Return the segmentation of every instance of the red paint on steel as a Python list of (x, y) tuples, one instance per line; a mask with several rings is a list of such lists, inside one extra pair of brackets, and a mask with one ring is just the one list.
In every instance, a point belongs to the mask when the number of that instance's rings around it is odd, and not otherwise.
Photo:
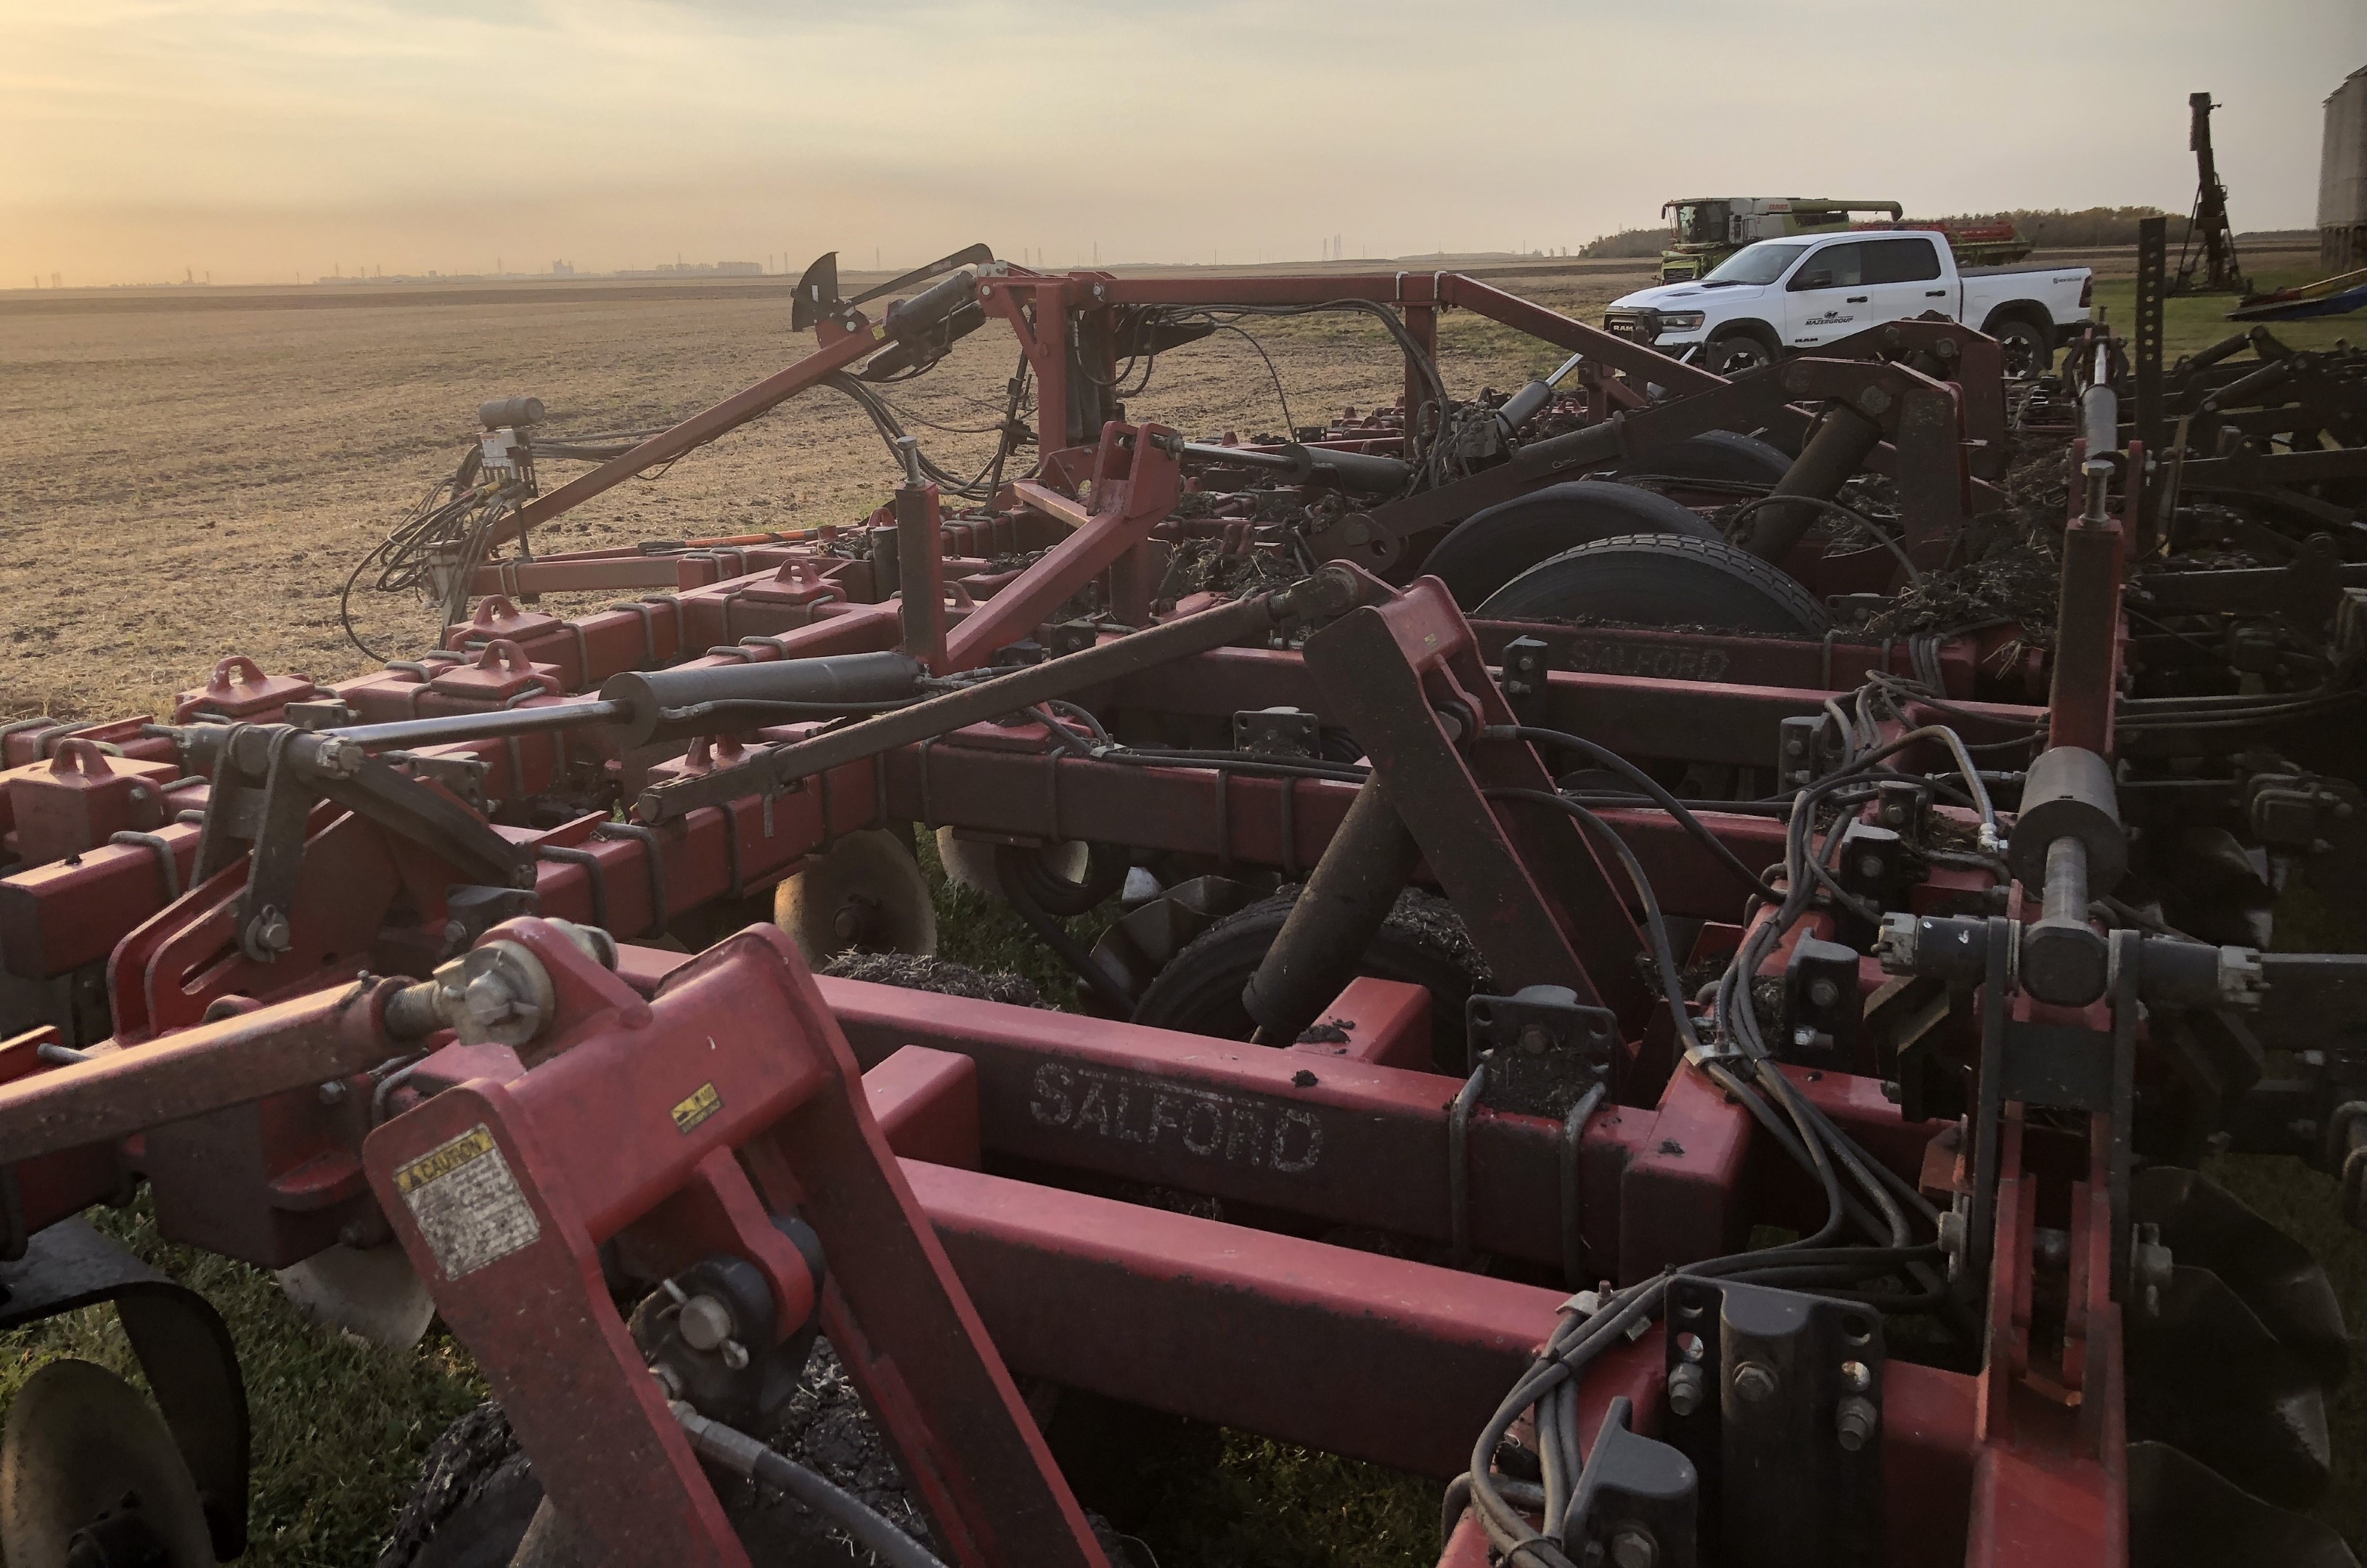
[(526, 505), (490, 528), (484, 545), (494, 548), (575, 506), (658, 465), (676, 458), (765, 413), (878, 348), (888, 340), (858, 314), (851, 313), (852, 329), (834, 336), (828, 323), (821, 331), (823, 341), (812, 354), (683, 421)]
[(674, 971), (649, 1002), (539, 920), (495, 928), (533, 951), (549, 973), (560, 1001), (529, 1068), (483, 1076), (478, 1051), (459, 1081), (373, 1132), (366, 1147), (373, 1187), (443, 1314), (476, 1353), (553, 1498), (620, 1564), (744, 1564), (747, 1559), (606, 1293), (596, 1247), (614, 1236), (635, 1256), (671, 1270), (719, 1250), (736, 1254), (765, 1271), (788, 1333), (813, 1301), (811, 1276), (768, 1215), (796, 1208), (820, 1233), (830, 1264), (821, 1320), (933, 1517), (941, 1549), (969, 1568), (1020, 1562), (1101, 1568), (1104, 1561), (866, 1108), (848, 1050), (785, 936), (756, 926)]
[(989, 663), (997, 649), (1032, 635), (1040, 620), (1142, 540), (1170, 513), (1181, 493), (1181, 475), (1175, 459), (1158, 444), (1173, 434), (1160, 426), (1127, 426), (1113, 422), (1103, 430), (1092, 480), (1093, 514), (1065, 540), (1052, 548), (948, 632), (946, 643), (946, 671), (966, 670)]
[(969, 1057), (908, 1044), (863, 1074), (863, 1087), (870, 1110), (890, 1149), (900, 1158), (972, 1170), (980, 1166), (977, 1066)]
[[(1017, 1369), (1115, 1397), (1443, 1478), (1465, 1469), (1480, 1425), (1527, 1365), (1567, 1293), (995, 1176), (910, 1164), (905, 1173), (1006, 1358)], [(1645, 1392), (1659, 1377), (1658, 1346), (1647, 1363), (1590, 1379), (1590, 1391)]]
[(1343, 1034), (1344, 1040), (1302, 1040), (1286, 1048), (1291, 1051), (1423, 1072), (1433, 1068), (1432, 995), (1424, 986), (1371, 977), (1359, 977), (1350, 982), (1317, 1021), (1319, 1032)]

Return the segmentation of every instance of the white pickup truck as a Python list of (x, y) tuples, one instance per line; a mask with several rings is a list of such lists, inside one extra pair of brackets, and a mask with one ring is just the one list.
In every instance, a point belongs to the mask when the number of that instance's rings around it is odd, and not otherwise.
[(2044, 372), (2066, 333), (2087, 321), (2093, 277), (2087, 267), (2008, 267), (1958, 270), (1946, 235), (1931, 230), (1769, 239), (1743, 248), (1700, 279), (1643, 290), (1615, 301), (1605, 312), (1604, 328), (1721, 374), (1735, 374), (1886, 323), (1935, 312), (1976, 326), (2004, 345), (2007, 374), (2022, 378)]

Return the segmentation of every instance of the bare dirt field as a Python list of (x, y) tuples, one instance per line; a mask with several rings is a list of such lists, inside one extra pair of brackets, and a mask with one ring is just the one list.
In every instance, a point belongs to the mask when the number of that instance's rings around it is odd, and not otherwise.
[[(788, 279), (738, 282), (524, 284), (14, 293), (0, 300), (0, 714), (44, 711), (94, 718), (157, 710), (231, 652), (325, 681), (370, 667), (339, 624), (337, 592), (358, 560), (462, 454), (482, 398), (525, 392), (544, 398), (556, 429), (583, 433), (664, 426), (807, 353), (811, 338), (788, 329)], [(857, 520), (882, 498), (896, 472), (875, 432), (851, 403), (818, 391), (683, 460), (659, 481), (619, 487), (537, 536), (542, 550)], [(1131, 412), (1197, 434), (1278, 428), (1277, 378), (1298, 423), (1397, 395), (1401, 363), (1377, 324), (1349, 315), (1254, 324), (1276, 375), (1249, 341), (1227, 332), (1164, 357)], [(927, 377), (894, 393), (928, 450), (949, 469), (983, 462), (1016, 350), (1000, 324), (989, 324)], [(1651, 278), (1649, 262), (1429, 257), (1332, 265), (1333, 273), (1455, 267), (1583, 321)], [(1554, 361), (1552, 350), (1464, 312), (1442, 319), (1442, 368), (1452, 393), (1515, 383)], [(355, 622), (373, 647), (405, 654), (431, 644), (430, 619), (419, 605), (359, 592)], [(2131, 252), (2035, 257), (2093, 267), (2107, 279), (2129, 274)], [(846, 276), (850, 294), (879, 279)], [(1278, 268), (1198, 268), (1196, 276)]]
[[(355, 563), (463, 453), (480, 400), (525, 392), (545, 399), (555, 428), (583, 433), (663, 426), (802, 357), (812, 340), (788, 329), (788, 290), (776, 281), (745, 287), (413, 290), (388, 299), (302, 289), (174, 297), (119, 294), (0, 301), (0, 711), (104, 716), (160, 707), (228, 653), (246, 653), (268, 669), (335, 679), (372, 666), (339, 625), (337, 592)], [(816, 392), (683, 460), (659, 482), (621, 486), (536, 536), (540, 550), (857, 520), (886, 496), (896, 469), (865, 416), (837, 393)], [(1298, 422), (1396, 396), (1402, 363), (1376, 323), (1333, 317), (1256, 325)], [(1280, 427), (1275, 382), (1251, 342), (1226, 332), (1162, 358), (1131, 412), (1196, 433)], [(992, 426), (1017, 355), (1007, 332), (990, 323), (928, 377), (894, 393), (930, 452), (950, 469), (983, 462), (992, 437), (925, 427)], [(1443, 367), (1452, 392), (1517, 381), (1555, 358), (1550, 350), (1465, 314), (1444, 323)], [(1491, 272), (1490, 281), (1585, 320), (1647, 278), (1640, 265), (1550, 264), (1539, 277)], [(380, 650), (408, 653), (431, 644), (429, 616), (417, 603), (357, 593), (356, 625)]]

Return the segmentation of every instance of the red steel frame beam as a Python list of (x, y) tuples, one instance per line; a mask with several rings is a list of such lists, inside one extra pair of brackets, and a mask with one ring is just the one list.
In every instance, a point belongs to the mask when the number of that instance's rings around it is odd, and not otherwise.
[[(1559, 1291), (977, 1172), (974, 1080), (944, 1065), (958, 1059), (909, 1049), (866, 1073), (866, 1097), (999, 1350), (1014, 1369), (1119, 1399), (1444, 1479), (1465, 1470), (1476, 1435), (1566, 1305)], [(1978, 1397), (1974, 1378), (1896, 1361), (1884, 1373), (1889, 1563), (1933, 1568), (1964, 1561), (1977, 1443)], [(1593, 1431), (1615, 1394), (1636, 1403), (1639, 1431), (1655, 1429), (1664, 1384), (1660, 1337), (1651, 1334), (1603, 1358), (1580, 1386), (1580, 1431)]]
[(639, 444), (630, 450), (534, 499), (487, 530), (485, 548), (495, 548), (572, 507), (761, 415), (882, 347), (888, 340), (857, 313), (852, 329), (840, 330), (827, 324), (820, 330), (823, 340), (812, 354)]

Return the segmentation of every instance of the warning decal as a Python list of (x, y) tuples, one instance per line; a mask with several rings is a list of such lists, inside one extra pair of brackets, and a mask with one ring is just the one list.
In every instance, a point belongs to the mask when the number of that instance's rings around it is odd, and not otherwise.
[(447, 1278), (459, 1278), (537, 1242), (540, 1225), (486, 1125), (482, 1123), (394, 1172), (393, 1179)]
[(679, 1131), (687, 1134), (722, 1108), (719, 1094), (711, 1081), (672, 1108), (672, 1118)]

